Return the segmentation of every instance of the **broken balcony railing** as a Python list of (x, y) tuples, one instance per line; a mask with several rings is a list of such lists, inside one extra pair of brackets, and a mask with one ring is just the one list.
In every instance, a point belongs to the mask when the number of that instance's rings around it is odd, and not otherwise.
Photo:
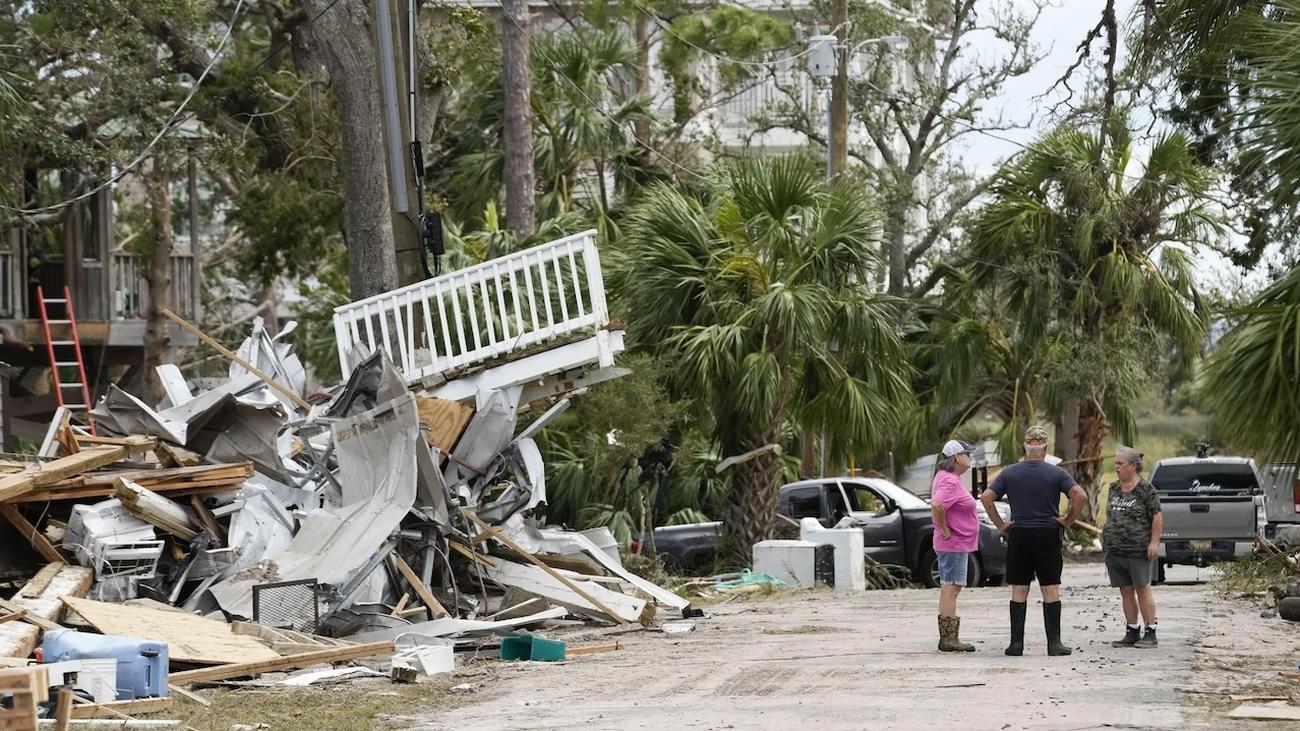
[[(345, 378), (367, 354), (381, 348), (394, 361), (408, 384), (437, 382), (449, 372), (468, 369), (504, 355), (529, 350), (546, 343), (558, 345), (585, 336), (595, 338), (610, 323), (594, 229), (590, 230), (336, 308), (334, 318), (340, 364)], [(597, 359), (603, 368), (612, 365), (612, 351), (603, 337)]]

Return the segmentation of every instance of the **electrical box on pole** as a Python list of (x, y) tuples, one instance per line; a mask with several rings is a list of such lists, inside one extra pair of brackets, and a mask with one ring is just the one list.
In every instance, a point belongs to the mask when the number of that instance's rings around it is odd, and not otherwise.
[(837, 56), (837, 50), (838, 38), (833, 35), (820, 34), (812, 36), (808, 39), (808, 62), (810, 74), (816, 78), (830, 78), (835, 76), (838, 67)]

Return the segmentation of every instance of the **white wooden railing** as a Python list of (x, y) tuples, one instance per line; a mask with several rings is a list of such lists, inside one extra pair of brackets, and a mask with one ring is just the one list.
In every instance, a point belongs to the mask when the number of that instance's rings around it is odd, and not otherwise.
[(345, 378), (364, 355), (382, 348), (402, 372), (408, 385), (550, 341), (605, 327), (609, 321), (595, 232), (591, 230), (336, 308), (334, 322), (341, 368)]

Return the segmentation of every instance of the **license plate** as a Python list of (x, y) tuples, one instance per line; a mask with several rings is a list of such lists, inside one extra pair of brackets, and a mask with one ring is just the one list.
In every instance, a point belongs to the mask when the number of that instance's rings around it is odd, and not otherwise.
[(1190, 543), (1193, 550), (1200, 551), (1206, 551), (1210, 549), (1213, 541), (1205, 540), (1192, 540)]

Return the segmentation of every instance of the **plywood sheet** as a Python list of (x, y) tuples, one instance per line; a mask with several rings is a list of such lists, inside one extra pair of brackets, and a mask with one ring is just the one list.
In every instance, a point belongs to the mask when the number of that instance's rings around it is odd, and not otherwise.
[(473, 416), (473, 409), (467, 405), (444, 399), (417, 396), (416, 401), (420, 422), (428, 427), (428, 441), (431, 446), (438, 447), (443, 454), (450, 452)]
[(169, 660), (188, 663), (207, 664), (243, 663), (279, 659), (279, 655), (256, 639), (248, 636), (235, 634), (228, 624), (191, 614), (67, 597), (65, 603), (99, 631), (108, 634), (122, 635), (168, 643)]

